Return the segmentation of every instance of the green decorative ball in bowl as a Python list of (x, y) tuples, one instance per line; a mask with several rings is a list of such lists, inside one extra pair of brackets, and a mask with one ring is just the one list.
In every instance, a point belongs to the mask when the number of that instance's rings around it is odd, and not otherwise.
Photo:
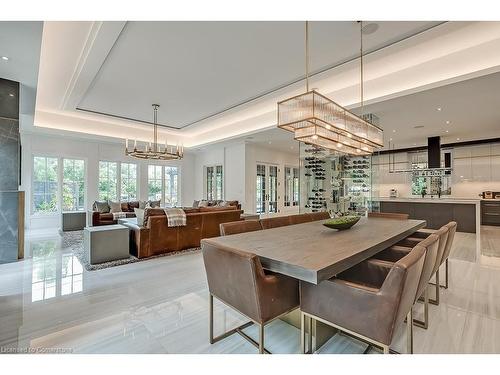
[(323, 225), (331, 229), (344, 230), (349, 229), (354, 225), (360, 220), (360, 216), (344, 216), (342, 217), (330, 219), (323, 223)]

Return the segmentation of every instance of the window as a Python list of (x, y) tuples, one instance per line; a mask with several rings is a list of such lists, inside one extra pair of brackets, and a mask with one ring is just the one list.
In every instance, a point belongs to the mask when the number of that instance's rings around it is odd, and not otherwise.
[(85, 164), (84, 160), (70, 159), (63, 159), (63, 174), (62, 197), (62, 207), (63, 211), (85, 211)]
[(161, 200), (162, 206), (169, 207), (173, 207), (179, 205), (179, 199), (178, 194), (179, 190), (178, 173), (178, 167), (166, 166), (148, 165), (148, 200)]
[(149, 165), (148, 168), (148, 200), (162, 200), (163, 191), (162, 186), (162, 172), (163, 166)]
[(132, 163), (121, 163), (121, 201), (125, 201), (129, 202), (130, 201), (137, 200), (137, 165)]
[(169, 207), (173, 207), (178, 205), (178, 167), (165, 167), (165, 206)]
[(118, 174), (117, 175), (118, 166), (116, 162), (99, 161), (99, 200), (106, 200), (117, 201), (118, 193), (118, 184), (117, 180)]
[(58, 184), (58, 158), (42, 157), (35, 156), (33, 160), (33, 212), (36, 214), (41, 214), (57, 212), (58, 208), (57, 200)]
[(216, 166), (206, 166), (206, 196), (208, 200), (223, 200), (223, 168), (221, 164)]
[(298, 206), (299, 198), (299, 168), (295, 167), (285, 167), (285, 200), (284, 205), (287, 207), (294, 206)]

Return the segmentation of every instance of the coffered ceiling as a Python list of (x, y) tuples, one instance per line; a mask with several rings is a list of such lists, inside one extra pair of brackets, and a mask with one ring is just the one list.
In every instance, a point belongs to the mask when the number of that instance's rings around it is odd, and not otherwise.
[[(182, 143), (189, 148), (242, 137), (275, 127), (277, 101), (304, 90), (304, 26), (303, 22), (45, 22), (43, 38), (35, 128), (25, 131), (67, 131), (91, 134), (118, 140), (126, 138), (150, 141), (151, 103), (160, 103), (159, 121), (163, 126), (159, 137)], [(364, 35), (365, 57), (365, 102), (369, 105), (500, 71), (500, 27), (498, 22), (377, 22), (377, 31)], [(316, 73), (311, 80), (311, 85), (341, 104), (353, 108), (359, 105), (359, 27), (356, 22), (312, 22), (310, 28), (311, 52), (311, 70)]]

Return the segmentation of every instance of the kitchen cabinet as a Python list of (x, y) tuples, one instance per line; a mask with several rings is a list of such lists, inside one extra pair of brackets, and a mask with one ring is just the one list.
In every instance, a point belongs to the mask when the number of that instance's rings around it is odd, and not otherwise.
[(472, 178), (472, 165), (470, 156), (469, 158), (459, 158), (453, 160), (453, 170), (452, 174), (453, 178), (453, 183), (457, 183), (466, 181), (470, 181)]
[(492, 201), (486, 200), (481, 201), (481, 223), (484, 225), (493, 225), (500, 226), (500, 201), (490, 200)]
[(491, 181), (491, 160), (490, 156), (477, 156), (471, 158), (471, 175), (473, 181)]
[(500, 181), (500, 154), (499, 152), (498, 156), (491, 156), (490, 160), (491, 166), (490, 165), (491, 175), (491, 180), (494, 181)]

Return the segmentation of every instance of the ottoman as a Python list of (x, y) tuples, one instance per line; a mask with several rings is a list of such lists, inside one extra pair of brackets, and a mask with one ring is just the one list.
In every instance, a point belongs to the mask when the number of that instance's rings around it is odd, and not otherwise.
[(117, 224), (115, 225), (110, 225), (84, 228), (84, 245), (88, 260), (90, 264), (95, 264), (122, 259), (129, 258), (129, 229), (123, 225)]

